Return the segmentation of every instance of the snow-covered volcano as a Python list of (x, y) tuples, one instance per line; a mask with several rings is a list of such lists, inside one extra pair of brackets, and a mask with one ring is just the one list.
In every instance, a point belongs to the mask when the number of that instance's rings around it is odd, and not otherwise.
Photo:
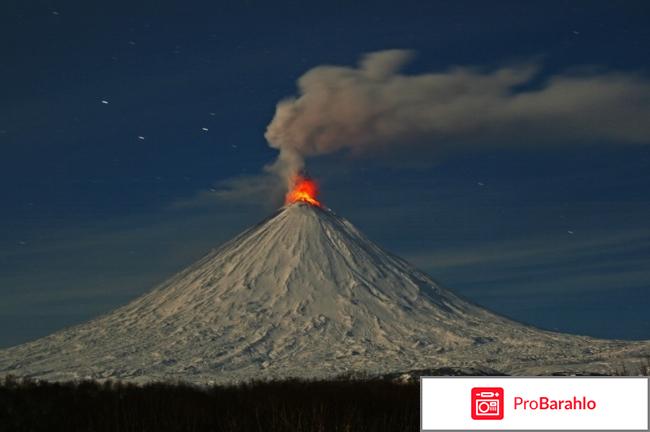
[(498, 316), (437, 285), (430, 277), (372, 243), (351, 224), (329, 210), (300, 202), (282, 208), (273, 216), (245, 232), (147, 294), (108, 315), (24, 345), (0, 351), (0, 373), (59, 380), (88, 377), (139, 380), (179, 379), (197, 382), (220, 382), (290, 376), (321, 377), (356, 371), (376, 374), (444, 366), (490, 368), (509, 373), (526, 374), (572, 371), (611, 372), (622, 369), (624, 363), (650, 357), (650, 343), (601, 340), (543, 331)]

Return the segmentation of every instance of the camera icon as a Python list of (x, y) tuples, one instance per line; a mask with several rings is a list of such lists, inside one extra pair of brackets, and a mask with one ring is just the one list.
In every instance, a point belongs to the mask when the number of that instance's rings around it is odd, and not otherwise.
[(503, 388), (497, 387), (480, 387), (471, 389), (471, 417), (475, 420), (499, 420), (503, 419), (504, 413), (503, 409), (504, 405), (504, 393)]

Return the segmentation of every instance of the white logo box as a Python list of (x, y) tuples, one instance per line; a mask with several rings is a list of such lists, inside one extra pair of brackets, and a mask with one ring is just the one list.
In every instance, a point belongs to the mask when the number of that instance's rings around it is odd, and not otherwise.
[[(459, 430), (538, 430), (581, 430), (616, 431), (627, 430), (648, 431), (649, 377), (421, 377), (421, 431)], [(503, 388), (503, 420), (472, 420), (472, 388), (491, 387)], [(574, 401), (594, 401), (582, 409), (566, 409), (567, 403), (561, 404), (562, 409), (540, 409), (540, 398), (545, 398), (549, 401), (571, 401), (570, 407)], [(586, 404), (577, 403), (576, 408)], [(523, 401), (528, 401), (525, 410)], [(515, 402), (519, 403), (515, 410)], [(549, 408), (554, 404), (548, 403)]]

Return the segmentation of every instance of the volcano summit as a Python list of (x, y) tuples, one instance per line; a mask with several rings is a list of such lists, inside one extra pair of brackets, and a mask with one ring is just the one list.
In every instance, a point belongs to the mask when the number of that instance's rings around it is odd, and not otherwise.
[(144, 296), (103, 317), (26, 344), (0, 351), (0, 373), (54, 380), (85, 378), (107, 378), (140, 381), (179, 379), (195, 382), (226, 382), (264, 378), (299, 377), (326, 377), (348, 372), (378, 374), (444, 366), (489, 368), (512, 374), (541, 374), (555, 372), (611, 372), (650, 356), (650, 342), (609, 341), (545, 331), (520, 324), (490, 312), (441, 287), (428, 276), (368, 240), (351, 223), (327, 209), (299, 200), (280, 209), (276, 214), (239, 235)]

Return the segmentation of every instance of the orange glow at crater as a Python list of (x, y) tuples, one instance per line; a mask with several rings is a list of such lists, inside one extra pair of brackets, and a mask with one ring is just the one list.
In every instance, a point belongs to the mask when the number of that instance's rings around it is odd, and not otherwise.
[(301, 201), (315, 206), (322, 207), (321, 203), (317, 200), (318, 190), (318, 186), (315, 181), (302, 175), (296, 174), (293, 180), (293, 189), (286, 194), (285, 201), (285, 205), (287, 205)]

